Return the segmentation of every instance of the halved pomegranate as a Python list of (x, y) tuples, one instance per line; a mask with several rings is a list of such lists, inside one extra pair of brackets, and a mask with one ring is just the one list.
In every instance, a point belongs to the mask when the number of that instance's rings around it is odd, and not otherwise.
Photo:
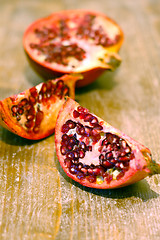
[(61, 77), (53, 80), (49, 80), (45, 82), (31, 88), (17, 95), (12, 96), (0, 101), (0, 125), (1, 125), (10, 131), (24, 138), (35, 140), (37, 139), (41, 139), (50, 135), (54, 132), (55, 126), (56, 121), (59, 110), (63, 104), (65, 100), (65, 96), (75, 97), (75, 84), (82, 76), (74, 74), (76, 75), (64, 75)]
[(160, 165), (156, 163), (152, 160), (150, 150), (120, 131), (116, 129), (100, 118), (89, 112), (89, 110), (81, 106), (72, 99), (68, 98), (60, 110), (57, 120), (55, 131), (55, 138), (56, 150), (59, 161), (66, 174), (74, 180), (85, 186), (94, 188), (105, 189), (122, 187), (136, 182), (144, 178), (149, 175), (160, 173)]
[(33, 68), (45, 78), (53, 78), (53, 77), (68, 73), (82, 73), (84, 77), (83, 81), (77, 81), (76, 86), (81, 87), (87, 85), (93, 81), (106, 69), (114, 70), (120, 64), (121, 60), (117, 53), (121, 46), (123, 41), (123, 33), (120, 27), (112, 20), (103, 14), (85, 10), (64, 10), (66, 11), (56, 12), (49, 16), (38, 20), (31, 24), (24, 33), (23, 42), (24, 49)]

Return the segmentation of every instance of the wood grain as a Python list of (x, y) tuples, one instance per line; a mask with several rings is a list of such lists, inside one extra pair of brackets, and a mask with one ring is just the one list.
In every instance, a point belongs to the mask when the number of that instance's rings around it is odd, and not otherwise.
[[(115, 190), (95, 190), (83, 187), (68, 178), (59, 165), (55, 151), (54, 139), (53, 135), (41, 141), (28, 141), (17, 136), (0, 127), (0, 239), (5, 240), (100, 240), (160, 240), (160, 176), (153, 176), (131, 186)], [(76, 100), (93, 112), (151, 149), (154, 159), (160, 162), (160, 41), (160, 7), (159, 0), (136, 0), (132, 1), (124, 0), (98, 0), (83, 0), (79, 1), (71, 0), (52, 1), (48, 0), (20, 0), (0, 0), (0, 88), (0, 95), (1, 99), (22, 91), (43, 81), (30, 67), (24, 54), (22, 43), (22, 36), (27, 26), (36, 19), (48, 15), (52, 12), (64, 9), (83, 8), (101, 11), (117, 21), (124, 31), (125, 39), (120, 55), (123, 60), (119, 69), (114, 72), (106, 72), (92, 84), (84, 89), (76, 90)]]

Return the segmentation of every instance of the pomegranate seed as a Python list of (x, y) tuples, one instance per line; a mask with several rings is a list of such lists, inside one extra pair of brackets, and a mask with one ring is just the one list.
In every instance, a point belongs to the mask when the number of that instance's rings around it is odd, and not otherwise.
[(40, 129), (40, 127), (39, 126), (35, 126), (33, 129), (34, 134), (35, 133), (38, 133)]
[(97, 167), (93, 170), (94, 175), (98, 176), (102, 176), (104, 172), (105, 171), (101, 168)]
[(38, 124), (39, 126), (42, 121), (44, 117), (44, 113), (42, 111), (38, 111), (36, 114), (36, 118), (35, 123), (36, 127)]
[(85, 136), (87, 137), (91, 136), (92, 132), (92, 128), (91, 128), (88, 126), (84, 126), (85, 130)]
[(64, 86), (64, 82), (62, 80), (58, 80), (60, 81), (57, 81), (56, 86), (56, 88), (60, 89)]
[(85, 152), (81, 149), (79, 152), (79, 158), (84, 158), (85, 156)]
[(93, 116), (89, 113), (85, 114), (84, 118), (84, 122), (90, 122), (92, 120)]
[(58, 88), (56, 88), (54, 94), (60, 98), (62, 98), (62, 89)]
[(48, 80), (46, 83), (46, 85), (47, 91), (51, 91), (52, 87), (54, 88), (54, 87), (51, 80)]
[(64, 162), (67, 168), (70, 168), (72, 164), (72, 161), (69, 159), (65, 159)]
[(62, 137), (62, 141), (68, 141), (69, 140), (69, 136), (67, 134), (63, 134)]
[(123, 171), (122, 171), (117, 175), (116, 180), (118, 180), (124, 176), (125, 172)]
[(102, 153), (99, 157), (100, 160), (104, 160), (105, 158), (103, 154)]
[(24, 112), (23, 108), (18, 108), (18, 114), (22, 115)]
[(80, 172), (80, 173), (77, 174), (77, 178), (81, 180), (85, 178), (84, 174)]
[(87, 168), (83, 167), (81, 168), (81, 172), (82, 172), (86, 175), (88, 171), (87, 172)]
[(36, 98), (38, 95), (37, 89), (34, 87), (33, 86), (30, 90), (30, 93), (33, 98)]
[(107, 145), (108, 144), (108, 140), (106, 139), (105, 138), (102, 142), (102, 146), (105, 145)]
[(88, 110), (81, 106), (77, 106), (79, 107), (77, 109), (79, 113), (84, 113), (88, 111)]
[(66, 124), (64, 124), (61, 129), (62, 133), (67, 133), (69, 130), (69, 126)]
[(74, 118), (78, 118), (80, 115), (80, 113), (78, 111), (74, 110), (73, 112), (73, 116)]
[(41, 91), (43, 95), (47, 90), (47, 84), (45, 83), (43, 83), (41, 88), (40, 93)]
[(73, 160), (75, 157), (74, 152), (68, 152), (66, 155), (67, 158)]
[(98, 135), (92, 136), (92, 138), (93, 144), (97, 143), (101, 138), (100, 134), (96, 134)]
[(123, 169), (124, 168), (123, 163), (119, 162), (115, 163), (116, 170), (117, 169)]
[(43, 99), (43, 96), (41, 92), (40, 92), (38, 96), (38, 103), (41, 103)]
[(108, 183), (109, 183), (113, 180), (113, 176), (109, 174), (106, 176), (105, 176), (104, 180)]
[(21, 100), (19, 104), (19, 107), (22, 107), (28, 104), (28, 100), (25, 98)]
[(75, 174), (79, 173), (77, 170), (75, 165), (71, 165), (71, 167), (69, 169), (70, 173)]
[(97, 130), (94, 128), (93, 128), (91, 133), (93, 137), (94, 136), (97, 136), (99, 134)]
[(19, 121), (21, 120), (21, 118), (18, 114), (18, 116), (16, 116), (16, 120)]
[(34, 107), (31, 107), (28, 111), (28, 115), (35, 115), (35, 111)]
[(84, 119), (85, 115), (85, 112), (81, 112), (79, 117), (80, 119)]
[(113, 164), (107, 160), (104, 160), (103, 162), (103, 166), (107, 168), (109, 168), (113, 167)]
[(128, 167), (129, 165), (129, 161), (124, 161), (126, 162), (123, 162), (124, 167)]
[(88, 151), (92, 151), (92, 146), (88, 146), (87, 149)]
[(31, 105), (34, 105), (36, 102), (36, 98), (32, 96), (29, 96), (29, 103), (30, 101)]
[(120, 156), (118, 159), (118, 160), (124, 162), (122, 161), (127, 161), (131, 159), (127, 156)]
[(97, 124), (95, 124), (94, 127), (94, 129), (102, 131), (100, 130), (103, 130), (103, 127), (101, 125)]
[(66, 85), (63, 89), (63, 94), (64, 96), (68, 96), (69, 94), (69, 89)]
[(66, 123), (70, 129), (74, 129), (76, 127), (76, 123), (71, 120), (68, 120)]
[(73, 154), (74, 152), (74, 157), (75, 159), (79, 159), (80, 155), (79, 156), (79, 151), (74, 150)]
[(92, 176), (88, 176), (86, 177), (89, 182), (91, 183), (96, 182), (96, 177), (91, 175)]
[(108, 159), (112, 159), (113, 157), (113, 156), (112, 152), (108, 152), (110, 153), (106, 153), (105, 158)]
[(31, 128), (34, 126), (34, 122), (31, 120), (32, 121), (27, 121), (25, 124), (26, 127), (30, 129)]
[(106, 147), (106, 151), (109, 152), (113, 150), (113, 148), (111, 144), (108, 144)]
[(86, 151), (86, 144), (84, 142), (80, 142), (80, 148), (84, 151)]
[(68, 140), (69, 144), (70, 144), (74, 146), (74, 145), (78, 145), (79, 144), (79, 140), (77, 140), (73, 135), (71, 138), (70, 136), (69, 142)]
[(98, 119), (97, 118), (93, 116), (92, 121), (91, 119), (90, 124), (94, 126), (94, 125), (98, 123)]
[(85, 135), (85, 128), (83, 127), (82, 126), (79, 130), (79, 134), (83, 136)]
[(18, 106), (17, 105), (13, 105), (11, 109), (13, 113), (17, 113), (18, 109)]
[(66, 155), (67, 151), (68, 151), (66, 147), (65, 146), (61, 146), (60, 149), (62, 155)]

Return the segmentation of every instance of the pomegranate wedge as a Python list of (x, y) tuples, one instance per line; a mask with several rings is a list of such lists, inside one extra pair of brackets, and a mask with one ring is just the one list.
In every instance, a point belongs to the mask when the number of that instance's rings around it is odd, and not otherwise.
[(72, 99), (68, 98), (61, 108), (57, 119), (55, 131), (55, 138), (56, 150), (59, 161), (63, 169), (69, 177), (83, 185), (89, 187), (103, 189), (119, 188), (136, 182), (144, 178), (149, 175), (160, 173), (160, 165), (153, 161), (152, 159), (150, 150), (120, 131), (116, 129), (100, 118), (89, 112), (89, 110), (81, 106)]
[(65, 100), (64, 99), (65, 96), (75, 97), (75, 84), (82, 76), (78, 74), (76, 75), (64, 75), (61, 77), (53, 80), (49, 80), (45, 82), (31, 88), (17, 95), (12, 96), (0, 101), (0, 123), (3, 127), (16, 134), (24, 138), (35, 140), (44, 138), (50, 135), (54, 132), (55, 126), (56, 121), (59, 110), (63, 104)]
[(29, 61), (34, 69), (42, 76), (46, 79), (68, 73), (82, 73), (85, 78), (81, 81), (77, 81), (76, 86), (81, 87), (93, 82), (103, 71), (107, 69), (113, 70), (120, 64), (121, 60), (117, 53), (119, 50), (123, 42), (123, 33), (119, 25), (105, 15), (101, 13), (85, 10), (64, 10), (66, 11), (56, 12), (49, 16), (38, 20), (32, 23), (26, 30), (23, 37), (23, 45)]

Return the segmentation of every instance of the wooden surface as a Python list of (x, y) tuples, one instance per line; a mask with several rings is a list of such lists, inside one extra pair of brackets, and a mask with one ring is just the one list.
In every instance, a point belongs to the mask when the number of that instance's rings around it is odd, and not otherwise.
[[(17, 136), (0, 127), (0, 239), (7, 240), (99, 240), (160, 240), (160, 176), (149, 177), (131, 186), (115, 190), (94, 190), (83, 187), (68, 179), (60, 167), (55, 152), (54, 135), (40, 141), (28, 141)], [(30, 67), (24, 54), (22, 43), (22, 35), (29, 24), (38, 18), (46, 16), (55, 11), (73, 8), (84, 8), (103, 12), (118, 22), (124, 31), (125, 39), (120, 55), (123, 61), (119, 69), (112, 73), (106, 72), (91, 85), (76, 92), (76, 98), (81, 104), (113, 125), (150, 148), (153, 154), (153, 158), (160, 162), (160, 27), (160, 0), (80, 0), (62, 0), (58, 1), (44, 0), (0, 0), (0, 99), (4, 98), (22, 91), (43, 81)]]

